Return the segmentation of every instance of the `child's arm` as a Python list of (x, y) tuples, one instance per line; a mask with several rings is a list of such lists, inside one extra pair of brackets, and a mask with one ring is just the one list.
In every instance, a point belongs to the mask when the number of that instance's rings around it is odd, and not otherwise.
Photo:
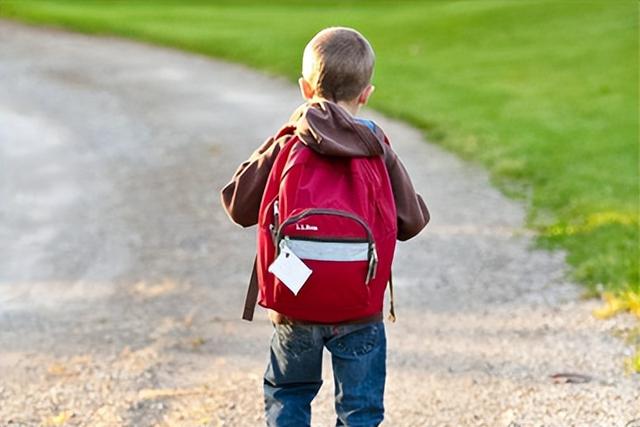
[(396, 154), (388, 145), (385, 149), (385, 161), (389, 175), (396, 205), (398, 232), (397, 239), (403, 241), (408, 240), (416, 235), (426, 226), (430, 219), (430, 215), (425, 203), (421, 196), (416, 192), (406, 169)]
[(239, 166), (232, 179), (221, 191), (221, 201), (229, 217), (237, 224), (243, 227), (247, 227), (257, 224), (260, 204), (269, 173), (277, 155), (284, 144), (288, 140), (288, 136), (277, 135), (268, 139), (252, 154), (250, 158)]
[(248, 227), (257, 224), (261, 201), (269, 174), (279, 152), (295, 131), (295, 123), (307, 108), (307, 104), (302, 104), (294, 112), (287, 123), (279, 130), (275, 136), (269, 138), (252, 154), (250, 158), (239, 166), (232, 179), (221, 191), (221, 201), (229, 217), (237, 224), (244, 227)]

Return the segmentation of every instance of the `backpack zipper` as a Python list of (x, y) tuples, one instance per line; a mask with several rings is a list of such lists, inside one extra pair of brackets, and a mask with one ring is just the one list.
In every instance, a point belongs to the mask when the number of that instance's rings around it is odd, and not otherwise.
[(289, 218), (277, 228), (277, 242), (279, 243), (282, 237), (281, 235), (284, 227), (292, 223), (300, 220), (308, 216), (315, 215), (330, 215), (343, 217), (351, 219), (359, 223), (365, 231), (367, 235), (367, 240), (371, 245), (374, 242), (373, 235), (367, 224), (358, 216), (348, 212), (332, 209), (321, 209), (308, 209), (295, 216)]
[[(378, 258), (372, 231), (365, 222), (358, 216), (348, 212), (331, 209), (319, 209), (308, 209), (296, 215), (289, 218), (280, 225), (273, 228), (278, 231), (275, 234), (276, 255), (278, 255), (280, 250), (280, 242), (283, 238), (282, 234), (285, 227), (290, 224), (312, 215), (330, 215), (344, 217), (358, 222), (363, 228), (367, 235), (366, 241), (369, 245), (368, 252), (368, 269), (364, 284), (368, 284), (371, 280), (375, 278), (376, 274)], [(278, 218), (276, 212), (278, 208), (277, 201), (274, 204), (274, 223)]]

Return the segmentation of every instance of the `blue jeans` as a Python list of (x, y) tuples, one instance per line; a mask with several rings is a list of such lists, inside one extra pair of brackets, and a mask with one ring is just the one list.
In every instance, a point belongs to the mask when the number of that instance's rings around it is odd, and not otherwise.
[(383, 399), (386, 371), (386, 335), (383, 322), (343, 325), (298, 325), (276, 324), (271, 342), (269, 362), (264, 377), (264, 390), (267, 426), (309, 426), (311, 421), (311, 402), (322, 385), (322, 358), (324, 346), (331, 353), (335, 387), (335, 408), (337, 415), (337, 426), (377, 426), (382, 422), (384, 413)]

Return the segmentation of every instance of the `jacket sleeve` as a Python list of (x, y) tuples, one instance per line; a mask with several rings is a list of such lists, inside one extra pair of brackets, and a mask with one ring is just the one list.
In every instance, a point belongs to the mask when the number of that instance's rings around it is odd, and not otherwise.
[(405, 241), (415, 236), (426, 226), (430, 219), (430, 215), (426, 205), (422, 197), (416, 192), (406, 169), (396, 154), (388, 145), (385, 151), (385, 161), (389, 175), (397, 211), (398, 240)]
[(226, 212), (232, 221), (243, 227), (247, 227), (257, 224), (261, 201), (268, 177), (277, 155), (286, 139), (271, 137), (264, 142), (249, 158), (239, 166), (230, 182), (221, 190), (221, 202)]

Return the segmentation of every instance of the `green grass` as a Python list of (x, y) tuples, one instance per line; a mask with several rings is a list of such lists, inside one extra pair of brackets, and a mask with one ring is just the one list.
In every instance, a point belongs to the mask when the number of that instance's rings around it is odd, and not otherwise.
[(566, 249), (575, 275), (593, 294), (602, 289), (640, 293), (639, 269), (638, 82), (638, 7), (635, 1), (460, 1), (438, 2), (404, 1), (267, 1), (94, 1), (62, 0), (50, 1), (0, 1), (0, 15), (29, 22), (56, 25), (91, 33), (117, 34), (236, 61), (293, 79), (299, 75), (301, 52), (308, 39), (325, 25), (355, 26), (369, 38), (378, 56), (372, 107), (408, 121), (425, 131), (427, 137), (466, 158), (482, 163), (489, 171), (496, 186), (527, 203), (529, 225), (540, 232), (539, 243), (545, 247)]

